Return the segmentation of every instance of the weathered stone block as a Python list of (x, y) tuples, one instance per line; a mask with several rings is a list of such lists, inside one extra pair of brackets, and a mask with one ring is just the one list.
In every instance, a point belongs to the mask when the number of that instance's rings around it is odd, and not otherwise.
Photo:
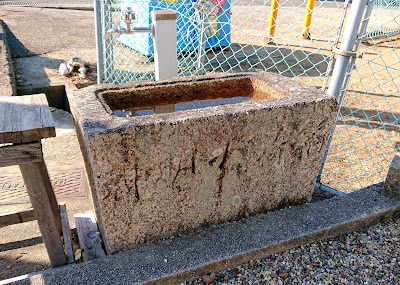
[(386, 196), (398, 199), (400, 199), (400, 154), (398, 153), (397, 152), (393, 159), (391, 164), (385, 181), (383, 191), (382, 189), (382, 194)]
[[(210, 224), (215, 224), (281, 208), (289, 205), (303, 203), (310, 200), (327, 141), (338, 109), (336, 99), (320, 91), (303, 85), (293, 80), (271, 73), (253, 73), (223, 74), (209, 76), (176, 78), (157, 82), (133, 82), (119, 86), (109, 85), (94, 86), (71, 92), (68, 96), (85, 160), (100, 230), (109, 254), (132, 247), (137, 244), (174, 235)], [(162, 112), (173, 111), (173, 104), (184, 101), (236, 97), (253, 97), (248, 101), (198, 109), (125, 118), (113, 115), (113, 109), (139, 109), (147, 105), (164, 105)]]

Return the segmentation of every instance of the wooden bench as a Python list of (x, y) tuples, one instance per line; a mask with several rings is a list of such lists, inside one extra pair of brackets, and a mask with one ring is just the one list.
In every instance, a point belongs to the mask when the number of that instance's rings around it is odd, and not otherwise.
[[(52, 266), (54, 267), (66, 264), (67, 261), (60, 236), (62, 235), (62, 226), (60, 212), (43, 157), (41, 139), (57, 136), (45, 94), (34, 95), (6, 97), (0, 97), (0, 167), (19, 165), (23, 178), (33, 209), (34, 214), (39, 226), (50, 260)], [(23, 211), (5, 214), (3, 224), (18, 223), (32, 220), (32, 217), (27, 210)]]

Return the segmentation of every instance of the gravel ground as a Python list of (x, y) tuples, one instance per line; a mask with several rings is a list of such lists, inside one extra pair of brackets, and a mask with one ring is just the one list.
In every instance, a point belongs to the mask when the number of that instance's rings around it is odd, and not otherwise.
[[(210, 273), (194, 281), (181, 283), (181, 285), (189, 285), (209, 283), (216, 284), (400, 284), (400, 219), (395, 219), (384, 223), (375, 225), (367, 229), (357, 231), (347, 235), (302, 246), (262, 259), (253, 260), (240, 266), (216, 273)], [(211, 280), (214, 276), (214, 281)]]

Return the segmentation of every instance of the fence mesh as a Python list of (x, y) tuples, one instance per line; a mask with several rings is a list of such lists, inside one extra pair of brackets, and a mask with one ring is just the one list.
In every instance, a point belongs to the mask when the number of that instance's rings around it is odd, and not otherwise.
[(400, 25), (400, 0), (374, 0), (374, 9), (372, 14), (370, 18), (368, 28), (365, 37), (374, 38), (384, 36), (388, 33), (395, 33), (399, 31)]
[[(324, 88), (329, 71), (329, 63), (333, 56), (332, 47), (337, 46), (348, 1), (316, 1), (312, 14), (309, 39), (302, 38), (307, 5), (305, 0), (282, 0), (278, 3), (264, 0), (156, 0), (102, 0), (101, 8), (103, 33), (113, 27), (120, 25), (120, 12), (129, 5), (137, 14), (136, 26), (147, 26), (151, 25), (150, 12), (154, 9), (173, 9), (177, 11), (178, 69), (179, 75), (187, 75), (220, 72), (230, 72), (257, 69), (279, 73), (314, 87)], [(364, 57), (357, 60), (348, 85), (322, 175), (321, 182), (339, 190), (347, 192), (375, 183), (383, 181), (395, 151), (400, 147), (399, 130), (400, 103), (399, 96), (400, 77), (399, 32), (398, 0), (376, 0), (361, 47)], [(143, 79), (154, 80), (153, 44), (150, 34), (139, 34), (131, 36), (113, 36), (104, 42), (104, 60), (105, 82), (114, 83)], [(201, 35), (206, 35), (205, 57), (199, 57), (201, 53)], [(271, 26), (271, 19), (273, 19), (274, 36), (270, 38)], [(275, 3), (275, 9), (270, 8)]]
[[(335, 1), (320, 1), (315, 3), (310, 30), (312, 40), (303, 40), (301, 37), (306, 9), (306, 2), (299, 0), (281, 1), (276, 9), (275, 34), (273, 41), (268, 42), (269, 29), (268, 24), (272, 14), (270, 10), (271, 1), (257, 0), (201, 0), (201, 9), (195, 9), (195, 1), (187, 0), (120, 0), (105, 0), (102, 6), (103, 22), (103, 32), (120, 24), (120, 11), (129, 5), (136, 11), (138, 19), (135, 26), (150, 26), (150, 12), (154, 9), (173, 9), (177, 11), (178, 69), (179, 75), (188, 75), (217, 72), (227, 72), (254, 69), (270, 71), (296, 78), (303, 82), (321, 88), (333, 44), (337, 35), (345, 2)], [(140, 79), (154, 79), (153, 44), (150, 34), (136, 34), (127, 36), (114, 36), (104, 42), (105, 50), (104, 65), (106, 82), (117, 83)], [(207, 43), (204, 58), (198, 59), (201, 48), (200, 38), (201, 34), (206, 34)], [(212, 9), (205, 8), (209, 2), (213, 3)]]

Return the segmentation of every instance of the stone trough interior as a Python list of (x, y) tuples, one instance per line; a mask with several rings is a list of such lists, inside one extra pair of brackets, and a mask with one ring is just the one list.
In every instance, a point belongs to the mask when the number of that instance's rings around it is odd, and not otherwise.
[(260, 100), (280, 98), (285, 95), (269, 87), (259, 80), (254, 78), (245, 77), (243, 78), (234, 78), (228, 79), (222, 82), (219, 80), (211, 80), (195, 82), (183, 82), (167, 85), (138, 87), (138, 88), (123, 91), (119, 90), (114, 90), (102, 93), (100, 98), (108, 105), (115, 115), (123, 117), (147, 115), (157, 113), (167, 113), (177, 111), (195, 109), (243, 102), (251, 100)]

